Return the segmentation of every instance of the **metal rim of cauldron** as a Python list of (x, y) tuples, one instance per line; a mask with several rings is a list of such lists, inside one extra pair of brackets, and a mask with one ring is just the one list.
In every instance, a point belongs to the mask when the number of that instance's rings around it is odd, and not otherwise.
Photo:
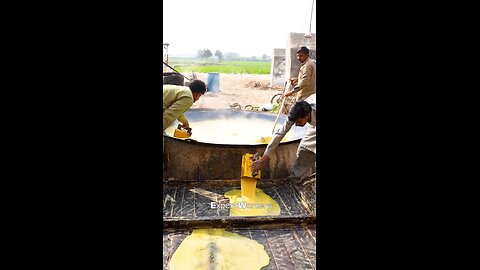
[[(213, 146), (221, 148), (235, 148), (256, 147), (265, 147), (269, 144), (264, 143), (262, 144), (221, 144), (211, 143), (201, 142), (193, 140), (187, 139), (177, 138), (164, 134), (163, 137), (164, 137), (177, 140), (182, 141), (193, 144), (209, 146)], [(286, 145), (294, 143), (296, 143), (302, 139), (300, 138), (298, 139), (297, 139), (285, 142), (281, 142), (280, 145)], [(204, 110), (208, 111), (225, 110), (225, 109), (200, 108), (199, 108), (197, 109), (192, 109), (195, 110)], [(250, 113), (266, 114), (270, 114), (272, 113), (261, 111), (247, 111)], [(278, 122), (277, 125), (278, 127)]]

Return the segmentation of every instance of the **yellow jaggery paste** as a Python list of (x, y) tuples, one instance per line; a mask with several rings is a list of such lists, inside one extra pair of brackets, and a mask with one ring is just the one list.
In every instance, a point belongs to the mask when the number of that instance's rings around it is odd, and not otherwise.
[(255, 178), (245, 177), (241, 177), (241, 190), (236, 189), (225, 192), (225, 197), (230, 198), (230, 216), (257, 216), (276, 215), (280, 215), (280, 207), (276, 201), (260, 189), (256, 188), (256, 184), (257, 180)]
[(170, 270), (204, 270), (221, 270), (219, 269), (228, 270), (257, 270), (269, 264), (269, 257), (262, 245), (255, 241), (237, 234), (225, 231), (225, 229), (195, 229), (191, 235), (187, 236), (174, 253), (170, 262)]

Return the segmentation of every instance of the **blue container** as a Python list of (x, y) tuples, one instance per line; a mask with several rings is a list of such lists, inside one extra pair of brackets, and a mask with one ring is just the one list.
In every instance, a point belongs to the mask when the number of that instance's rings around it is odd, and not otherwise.
[(219, 73), (214, 72), (210, 72), (207, 76), (207, 91), (212, 93), (219, 92), (219, 82), (220, 76), (219, 78)]

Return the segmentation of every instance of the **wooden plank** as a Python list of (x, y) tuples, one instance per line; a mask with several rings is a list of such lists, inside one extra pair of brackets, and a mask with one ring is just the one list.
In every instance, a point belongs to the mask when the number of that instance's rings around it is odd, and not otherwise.
[(195, 210), (196, 204), (196, 194), (197, 193), (193, 192), (194, 188), (193, 189), (189, 189), (189, 192), (193, 194), (193, 217), (196, 217), (194, 218), (198, 217), (196, 213), (196, 208)]
[(177, 198), (177, 194), (178, 188), (175, 188), (174, 191), (173, 198), (170, 198), (171, 202), (172, 202), (171, 205), (170, 217), (174, 216), (173, 215), (173, 211), (175, 206), (176, 205), (180, 204), (176, 201), (178, 200)]
[(173, 208), (171, 210), (170, 217), (181, 217), (181, 211), (183, 211), (183, 204), (185, 193), (185, 188), (176, 188), (177, 190), (175, 194), (175, 198), (174, 198), (176, 202), (173, 204)]
[[(219, 200), (220, 197), (221, 199), (221, 195), (222, 194), (218, 193), (220, 191), (218, 187), (215, 186), (213, 189), (215, 194), (219, 194), (215, 197), (215, 202), (218, 206)], [(219, 217), (220, 215), (220, 208), (216, 208), (215, 211), (216, 209), (215, 213), (216, 211), (216, 216)]]
[(305, 200), (312, 210), (313, 215), (316, 215), (316, 182), (313, 182), (309, 184), (306, 184), (305, 189), (306, 190), (304, 194), (303, 199)]
[(312, 237), (316, 242), (316, 229), (311, 229), (307, 227), (307, 231)]
[[(235, 188), (240, 186), (240, 179), (220, 179), (218, 180), (167, 180), (163, 182), (163, 187), (180, 187), (187, 186), (194, 187), (192, 186), (199, 187), (228, 187)], [(270, 186), (274, 185), (276, 186), (280, 185), (289, 184), (290, 180), (286, 178), (280, 179), (262, 179), (257, 182), (257, 187), (261, 188), (265, 186)]]
[(165, 234), (167, 235), (167, 239), (164, 243), (163, 248), (163, 265), (164, 269), (168, 269), (169, 267), (170, 261), (174, 253), (178, 247), (183, 241), (187, 236), (191, 234), (191, 231), (183, 230), (179, 230), (179, 231), (164, 233), (164, 237), (165, 239)]
[[(297, 186), (294, 184), (288, 184), (277, 186), (263, 183), (261, 189), (278, 203), (281, 209), (281, 215), (275, 217), (269, 216), (260, 218), (257, 225), (254, 220), (231, 219), (229, 215), (230, 210), (226, 208), (211, 209), (211, 202), (224, 203), (229, 203), (229, 199), (224, 197), (225, 192), (234, 189), (240, 189), (238, 180), (231, 181), (233, 186), (223, 185), (215, 185), (211, 187), (191, 187), (187, 186), (169, 187), (164, 185), (163, 198), (164, 208), (163, 206), (164, 225), (167, 228), (174, 226), (181, 226), (178, 228), (191, 228), (188, 226), (204, 227), (210, 225), (215, 227), (230, 226), (235, 226), (242, 227), (259, 225), (260, 226), (266, 225), (266, 228), (271, 228), (276, 223), (289, 225), (296, 224), (308, 224), (316, 222), (315, 211), (307, 211), (307, 207), (299, 197), (306, 193), (310, 194), (315, 192), (313, 182), (308, 184)], [(290, 217), (290, 219), (285, 219), (285, 217)]]
[[(217, 193), (218, 194), (217, 201), (220, 203), (225, 204), (229, 203), (229, 199), (224, 196), (225, 193), (230, 190), (235, 189), (239, 189), (239, 187), (232, 187), (225, 186), (221, 187), (216, 187)], [(230, 214), (230, 210), (224, 207), (222, 208), (217, 208), (219, 209), (218, 213), (220, 217), (228, 217)]]
[(205, 228), (209, 227), (222, 228), (226, 227), (243, 228), (247, 227), (256, 228), (260, 227), (263, 228), (273, 228), (286, 227), (296, 225), (301, 225), (312, 224), (316, 222), (316, 218), (309, 216), (236, 216), (232, 217), (197, 217), (193, 218), (189, 217), (176, 218), (164, 217), (163, 220), (163, 229), (172, 229)]
[(215, 202), (216, 200), (216, 194), (214, 193), (212, 188), (209, 188), (211, 189), (200, 187), (202, 188), (195, 187), (192, 192), (195, 192), (195, 203), (196, 217), (216, 217), (217, 215), (217, 210), (212, 208), (211, 207), (211, 202)]
[(163, 205), (163, 209), (165, 206), (166, 202), (166, 198), (167, 192), (164, 192), (168, 189), (164, 188), (162, 193), (163, 197), (163, 201), (162, 199)]
[(282, 199), (288, 209), (288, 212), (292, 215), (299, 215), (304, 214), (304, 215), (308, 214), (308, 213), (304, 207), (302, 206), (298, 197), (298, 194), (294, 191), (290, 185), (285, 185), (281, 186), (275, 187), (276, 190)]
[(303, 207), (304, 208), (308, 211), (310, 215), (316, 215), (316, 179), (311, 179), (300, 183), (291, 185), (292, 190), (296, 193)]
[(281, 202), (279, 196), (280, 195), (276, 192), (275, 191), (273, 186), (265, 186), (261, 188), (260, 188), (264, 193), (268, 195), (279, 204), (280, 210), (281, 211), (280, 216), (285, 215), (287, 214), (284, 208), (285, 207)]
[(171, 254), (168, 253), (168, 251), (170, 244), (170, 238), (168, 233), (164, 233), (163, 236), (163, 269), (168, 269), (167, 266), (169, 261), (171, 257)]
[(281, 238), (280, 238), (282, 234), (281, 229), (276, 230), (265, 230), (263, 231), (267, 240), (267, 242), (272, 251), (272, 255), (276, 269), (294, 269), (294, 265), (286, 247)]
[(251, 233), (251, 238), (256, 241), (260, 244), (264, 246), (264, 249), (269, 257), (270, 258), (269, 265), (265, 266), (262, 270), (274, 270), (280, 269), (276, 266), (275, 262), (274, 255), (272, 250), (268, 243), (264, 230), (256, 229), (252, 229), (254, 230), (249, 230), (250, 235)]
[[(315, 251), (315, 243), (316, 241), (308, 231), (313, 232), (315, 231), (314, 227), (298, 227), (292, 228), (284, 228), (268, 230), (256, 229), (246, 229), (232, 228), (226, 230), (254, 240), (263, 246), (270, 259), (269, 264), (261, 270), (286, 269), (316, 269)], [(187, 236), (191, 234), (191, 230), (164, 231), (163, 238), (163, 265), (164, 269), (168, 269), (171, 258), (178, 247)]]
[(164, 217), (168, 212), (167, 208), (168, 209), (167, 205), (168, 201), (166, 198), (167, 198), (168, 192), (169, 189), (165, 189), (164, 187), (163, 192), (163, 205), (162, 209), (163, 215)]
[(316, 261), (316, 240), (314, 236), (313, 238), (312, 231), (316, 231), (317, 230), (311, 228), (305, 227), (294, 227), (296, 228), (291, 228), (291, 230), (295, 239), (298, 243), (298, 245), (302, 250), (302, 251), (308, 259), (311, 264), (313, 265), (313, 269), (315, 269)]
[(291, 259), (294, 266), (292, 269), (315, 269), (314, 263), (311, 259), (306, 252), (304, 247), (300, 241), (300, 240), (291, 227), (290, 229), (284, 229), (280, 237), (284, 244)]
[(248, 228), (232, 228), (227, 230), (228, 231), (230, 231), (237, 234), (247, 238), (252, 239), (251, 237), (251, 233), (250, 233)]
[(163, 191), (163, 192), (165, 195), (164, 203), (163, 208), (163, 217), (167, 217), (171, 216), (172, 205), (175, 203), (175, 199), (174, 199), (177, 188), (170, 188)]
[(168, 266), (175, 249), (173, 249), (173, 241), (175, 237), (175, 233), (169, 233), (165, 234), (164, 232), (164, 240), (166, 240), (163, 244), (163, 265), (164, 269), (168, 269)]
[(276, 194), (278, 199), (276, 199), (277, 203), (280, 205), (281, 211), (281, 215), (287, 215), (292, 216), (292, 215), (289, 208), (284, 201), (280, 195), (275, 187), (272, 187), (273, 190)]
[(183, 198), (183, 202), (181, 207), (181, 211), (179, 211), (179, 216), (183, 218), (193, 218), (195, 217), (194, 212), (194, 199), (195, 193), (191, 192), (189, 187), (185, 187), (184, 190)]

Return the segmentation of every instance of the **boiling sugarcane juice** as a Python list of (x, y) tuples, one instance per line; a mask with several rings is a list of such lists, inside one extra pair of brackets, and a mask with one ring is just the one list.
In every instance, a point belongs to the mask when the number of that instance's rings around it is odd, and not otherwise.
[[(271, 140), (274, 121), (270, 120), (257, 118), (253, 119), (241, 118), (236, 118), (234, 119), (227, 119), (205, 120), (191, 121), (190, 124), (192, 131), (191, 139), (201, 142), (220, 144), (252, 144), (267, 143)], [(165, 130), (166, 135), (173, 137), (176, 125), (172, 125)], [(289, 135), (288, 132), (281, 142), (289, 141)]]

